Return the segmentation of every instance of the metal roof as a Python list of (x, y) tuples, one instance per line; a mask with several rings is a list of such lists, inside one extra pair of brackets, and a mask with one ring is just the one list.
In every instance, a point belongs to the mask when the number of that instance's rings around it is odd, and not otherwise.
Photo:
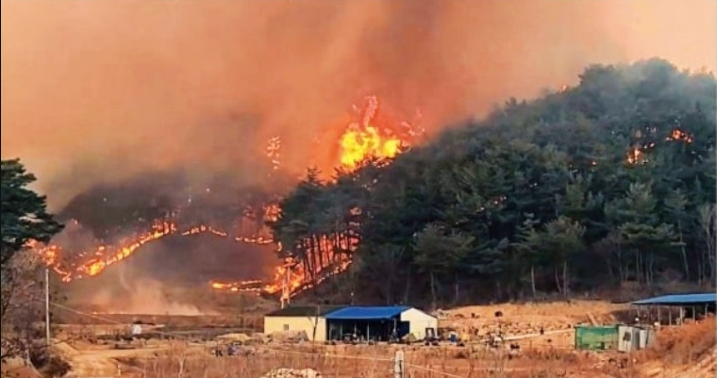
[(390, 319), (411, 308), (407, 306), (351, 306), (329, 313), (324, 317), (328, 320), (375, 320)]
[(316, 306), (290, 306), (283, 309), (276, 310), (266, 314), (267, 317), (298, 317), (323, 316), (327, 314), (341, 309), (347, 307), (340, 305), (320, 305)]
[(667, 306), (672, 305), (674, 306), (685, 305), (708, 304), (717, 302), (717, 293), (702, 293), (700, 294), (691, 294), (667, 295), (631, 302), (632, 305), (665, 305)]

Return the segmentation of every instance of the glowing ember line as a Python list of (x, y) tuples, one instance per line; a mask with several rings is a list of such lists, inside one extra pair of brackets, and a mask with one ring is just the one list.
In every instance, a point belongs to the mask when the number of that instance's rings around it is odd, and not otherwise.
[[(308, 251), (313, 264), (288, 258), (275, 268), (273, 280), (267, 283), (257, 280), (229, 282), (212, 281), (209, 286), (214, 290), (233, 292), (251, 292), (272, 294), (283, 291), (282, 296), (293, 296), (322, 282), (328, 278), (346, 270), (352, 261), (351, 253), (356, 250), (358, 239), (354, 238), (335, 246), (332, 235), (319, 236), (319, 246), (316, 251)], [(65, 266), (61, 265), (62, 249), (54, 244), (42, 248), (36, 243), (30, 243), (29, 247), (38, 250), (44, 262), (60, 275), (65, 282), (98, 275), (109, 266), (127, 258), (148, 243), (176, 233), (183, 236), (209, 234), (224, 238), (230, 238), (237, 242), (261, 245), (276, 244), (281, 251), (283, 245), (271, 238), (259, 235), (236, 235), (202, 224), (179, 233), (176, 225), (167, 221), (155, 223), (150, 231), (124, 241), (119, 248), (99, 245), (95, 249), (74, 254), (75, 258), (90, 258), (81, 264)], [(355, 169), (368, 158), (387, 159), (396, 157), (403, 149), (412, 145), (424, 132), (404, 121), (388, 125), (379, 117), (379, 104), (376, 96), (367, 97), (367, 104), (355, 122), (348, 125), (338, 142), (340, 149), (339, 162), (344, 168)], [(282, 140), (276, 135), (270, 139), (266, 147), (266, 156), (270, 159), (272, 172), (280, 169)], [(260, 217), (265, 221), (277, 221), (280, 211), (277, 204), (265, 206), (261, 215), (257, 209), (247, 209), (245, 215), (253, 219)], [(691, 137), (676, 129), (667, 140), (681, 140), (691, 143)], [(635, 160), (641, 152), (638, 147), (633, 153)], [(312, 271), (306, 271), (308, 266), (313, 266)]]

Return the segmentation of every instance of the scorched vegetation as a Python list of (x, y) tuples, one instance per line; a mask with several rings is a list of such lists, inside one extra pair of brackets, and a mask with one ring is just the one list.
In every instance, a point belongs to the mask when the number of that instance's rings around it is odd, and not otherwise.
[(322, 181), (313, 169), (281, 203), (282, 214), (271, 226), (285, 253), (310, 269), (328, 255), (349, 254), (352, 264), (344, 285), (335, 285), (375, 302), (377, 298), (387, 303), (429, 301), (436, 305), (477, 300), (479, 293), (501, 300), (552, 293), (568, 294), (628, 282), (647, 288), (675, 280), (703, 284), (717, 279), (715, 266), (715, 80), (712, 74), (681, 72), (666, 61), (655, 59), (626, 66), (591, 66), (582, 73), (579, 84), (528, 102), (511, 99), (480, 121), (472, 121), (443, 133), (433, 142), (398, 155), (390, 162), (366, 159), (357, 169), (337, 172), (335, 180)]

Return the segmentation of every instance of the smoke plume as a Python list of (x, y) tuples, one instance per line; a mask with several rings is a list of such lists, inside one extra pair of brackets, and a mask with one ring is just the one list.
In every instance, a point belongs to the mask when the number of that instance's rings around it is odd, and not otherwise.
[(681, 66), (694, 68), (715, 66), (715, 12), (713, 0), (555, 1), (211, 1), (32, 1), (10, 0), (2, 2), (2, 158), (20, 156), (40, 178), (40, 189), (48, 194), (52, 208), (58, 209), (77, 194), (97, 184), (116, 182), (146, 171), (192, 167), (236, 173), (248, 177), (262, 173), (253, 169), (268, 137), (281, 136), (284, 167), (298, 171), (312, 162), (325, 169), (336, 163), (336, 141), (351, 105), (370, 93), (378, 95), (383, 105), (410, 119), (418, 107), (429, 132), (484, 112), (507, 97), (534, 97), (543, 88), (570, 84), (588, 63), (613, 63), (660, 56)]
[(118, 281), (123, 292), (120, 298), (116, 293), (116, 286), (96, 288), (92, 293), (85, 298), (83, 304), (93, 306), (103, 312), (112, 313), (155, 315), (176, 315), (189, 316), (212, 315), (212, 311), (202, 311), (195, 304), (179, 301), (170, 297), (167, 293), (167, 284), (148, 278), (142, 278), (128, 282), (124, 280)]

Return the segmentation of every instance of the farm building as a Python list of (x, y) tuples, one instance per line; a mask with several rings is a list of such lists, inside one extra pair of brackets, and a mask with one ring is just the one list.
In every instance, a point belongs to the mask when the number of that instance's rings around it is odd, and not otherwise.
[(310, 340), (319, 341), (325, 341), (327, 333), (326, 320), (325, 315), (331, 312), (344, 308), (346, 306), (291, 306), (265, 314), (264, 319), (264, 334), (270, 334), (276, 332), (296, 331), (300, 332), (304, 331)]
[(357, 306), (305, 306), (301, 307), (290, 307), (267, 314), (264, 319), (264, 332), (268, 334), (279, 331), (305, 331), (309, 339), (316, 341), (337, 340), (343, 339), (347, 335), (355, 335), (362, 338), (380, 341), (388, 341), (392, 334), (399, 338), (412, 333), (417, 340), (425, 338), (427, 329), (431, 329), (434, 334), (437, 330), (437, 318), (415, 308), (406, 306), (377, 306), (373, 307)]
[(412, 333), (416, 339), (423, 339), (426, 335), (426, 329), (432, 329), (435, 335), (437, 331), (437, 318), (413, 307), (403, 306), (368, 307), (350, 306), (331, 312), (326, 315), (329, 339), (333, 340), (340, 339), (346, 334), (355, 334), (365, 338), (380, 341), (388, 341), (394, 331), (396, 336), (400, 338)]
[(699, 294), (681, 294), (667, 295), (631, 302), (631, 305), (638, 307), (638, 319), (647, 318), (646, 321), (662, 324), (671, 325), (675, 323), (682, 324), (685, 318), (691, 318), (695, 320), (702, 317), (708, 313), (715, 313), (715, 307), (717, 300), (717, 293), (701, 293)]
[(624, 352), (628, 352), (634, 350), (643, 349), (652, 343), (656, 337), (653, 329), (645, 327), (637, 327), (624, 325), (604, 326), (595, 326), (579, 325), (575, 327), (575, 348), (581, 350), (618, 350)]

